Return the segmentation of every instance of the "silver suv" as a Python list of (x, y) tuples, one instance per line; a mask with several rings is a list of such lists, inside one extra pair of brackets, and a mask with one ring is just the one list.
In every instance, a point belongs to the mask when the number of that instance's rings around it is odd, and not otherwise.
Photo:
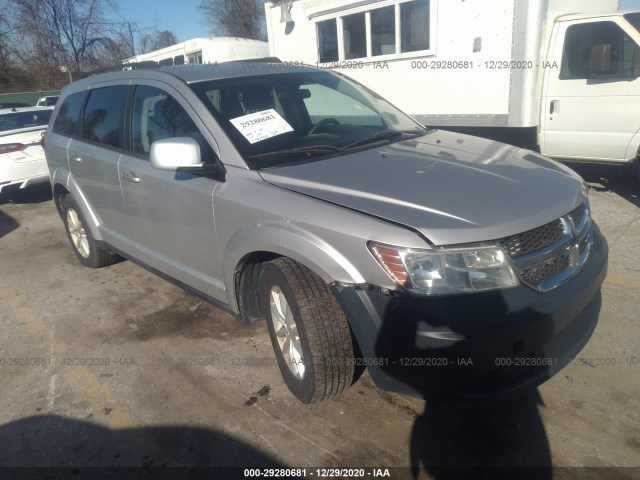
[(379, 388), (432, 398), (473, 400), (500, 397), (540, 384), (565, 365), (585, 345), (597, 323), (600, 288), (606, 272), (607, 246), (591, 218), (585, 182), (570, 169), (532, 152), (488, 140), (426, 128), (365, 87), (337, 73), (308, 67), (286, 68), (277, 63), (244, 62), (201, 67), (144, 69), (99, 74), (73, 83), (63, 90), (44, 139), (54, 198), (77, 258), (87, 267), (102, 267), (124, 256), (195, 293), (247, 323), (265, 320), (285, 384), (299, 400), (308, 404), (336, 396), (352, 384), (366, 366)]

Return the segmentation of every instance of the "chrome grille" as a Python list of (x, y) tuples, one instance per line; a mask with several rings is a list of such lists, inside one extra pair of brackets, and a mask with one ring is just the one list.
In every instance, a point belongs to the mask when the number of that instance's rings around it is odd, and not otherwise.
[(540, 227), (523, 233), (505, 238), (499, 241), (500, 244), (511, 257), (516, 258), (536, 251), (553, 244), (563, 238), (564, 234), (563, 222), (559, 219)]
[(533, 285), (538, 285), (548, 280), (557, 276), (569, 267), (569, 254), (566, 253), (552, 259), (536, 266), (525, 270), (521, 272), (522, 279), (527, 283)]
[(512, 259), (522, 281), (528, 285), (541, 291), (547, 291), (556, 287), (577, 273), (585, 262), (589, 255), (592, 243), (591, 226), (588, 204), (585, 202), (566, 215), (554, 221), (532, 230), (526, 232), (501, 239), (498, 242)]
[(575, 226), (578, 227), (581, 223), (584, 218), (586, 211), (586, 207), (584, 203), (583, 203), (567, 215), (572, 221)]

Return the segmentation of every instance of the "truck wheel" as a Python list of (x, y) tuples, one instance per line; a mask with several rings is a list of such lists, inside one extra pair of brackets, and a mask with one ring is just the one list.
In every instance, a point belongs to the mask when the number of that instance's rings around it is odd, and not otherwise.
[(63, 199), (61, 203), (61, 210), (66, 232), (74, 252), (81, 263), (88, 267), (95, 268), (107, 266), (117, 262), (121, 258), (101, 248), (97, 245), (89, 230), (85, 228), (86, 223), (80, 211), (71, 196), (67, 195)]
[(354, 375), (354, 349), (351, 334), (345, 314), (322, 279), (302, 265), (288, 258), (278, 258), (266, 264), (261, 275), (260, 284), (260, 298), (271, 340), (284, 381), (294, 396), (304, 403), (316, 403), (338, 395), (351, 385)]

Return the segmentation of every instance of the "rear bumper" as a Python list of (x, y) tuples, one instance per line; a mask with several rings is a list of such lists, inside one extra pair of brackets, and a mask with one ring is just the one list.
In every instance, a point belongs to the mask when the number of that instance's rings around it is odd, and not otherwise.
[(508, 397), (541, 384), (571, 362), (588, 341), (596, 326), (600, 308), (600, 289), (606, 275), (608, 250), (606, 242), (594, 224), (594, 245), (589, 259), (578, 274), (561, 286), (549, 292), (541, 293), (524, 286), (493, 292), (451, 297), (428, 298), (405, 295), (386, 295), (378, 289), (362, 290), (334, 286), (334, 292), (345, 311), (363, 354), (362, 363), (367, 366), (376, 385), (382, 389), (434, 399), (446, 398), (472, 402)]

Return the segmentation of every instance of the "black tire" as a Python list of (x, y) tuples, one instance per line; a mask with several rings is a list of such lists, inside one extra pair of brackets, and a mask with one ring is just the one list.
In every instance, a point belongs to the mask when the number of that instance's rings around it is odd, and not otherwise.
[[(262, 272), (260, 282), (260, 302), (267, 322), (271, 340), (284, 381), (294, 396), (303, 403), (317, 403), (340, 394), (351, 385), (354, 377), (354, 347), (350, 330), (345, 314), (326, 284), (323, 280), (307, 268), (288, 258), (278, 258), (266, 264)], [(296, 325), (304, 363), (304, 372), (301, 379), (294, 373), (286, 361), (276, 333), (272, 316), (272, 295), (273, 291), (282, 293), (287, 302)]]
[[(86, 266), (92, 268), (97, 268), (107, 266), (115, 263), (119, 261), (120, 257), (105, 250), (99, 247), (90, 232), (86, 227), (87, 224), (80, 210), (70, 195), (66, 195), (61, 202), (61, 213), (68, 239), (74, 252), (81, 263)], [(85, 243), (78, 239), (78, 228), (70, 224), (70, 214), (73, 218), (74, 213), (81, 227), (80, 234), (84, 234), (86, 241)]]

